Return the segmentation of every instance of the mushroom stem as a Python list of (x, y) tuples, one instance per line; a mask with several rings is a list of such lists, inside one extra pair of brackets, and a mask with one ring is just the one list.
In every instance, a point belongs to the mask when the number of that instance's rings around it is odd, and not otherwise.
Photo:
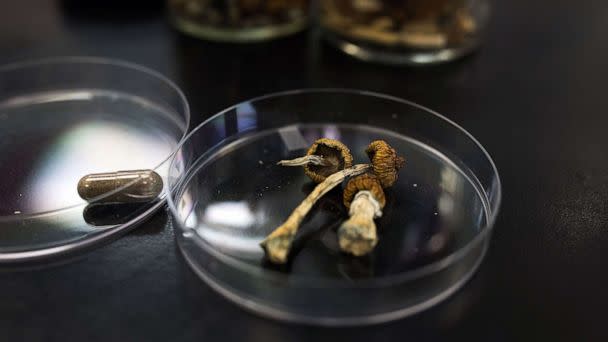
[(356, 256), (361, 256), (369, 253), (374, 248), (378, 241), (376, 226), (374, 222), (374, 218), (380, 217), (382, 214), (380, 203), (375, 199), (370, 191), (363, 190), (357, 193), (351, 205), (349, 213), (350, 218), (341, 225), (338, 230), (339, 245), (341, 250)]
[(289, 251), (298, 229), (304, 218), (318, 200), (333, 188), (342, 183), (345, 178), (362, 174), (366, 172), (371, 168), (371, 164), (359, 164), (337, 172), (327, 177), (322, 183), (318, 184), (315, 188), (292, 213), (282, 225), (277, 228), (262, 241), (260, 245), (264, 248), (266, 255), (271, 262), (278, 264), (282, 264), (286, 262)]
[(277, 163), (277, 165), (288, 166), (302, 166), (311, 164), (321, 166), (331, 166), (334, 164), (330, 160), (326, 159), (322, 156), (318, 155), (308, 155), (290, 160), (282, 160)]

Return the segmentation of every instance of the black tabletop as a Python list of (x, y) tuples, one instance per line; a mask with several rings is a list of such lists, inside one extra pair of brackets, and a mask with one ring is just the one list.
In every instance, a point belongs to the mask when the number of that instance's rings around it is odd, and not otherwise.
[(160, 71), (179, 83), (192, 105), (193, 125), (230, 104), (265, 93), (304, 87), (343, 87), (367, 89), (406, 98), (435, 109), (462, 125), (480, 140), (494, 158), (503, 181), (504, 199), (488, 254), (477, 274), (449, 300), (411, 318), (377, 326), (348, 328), (318, 328), (280, 323), (251, 315), (216, 294), (189, 269), (176, 248), (170, 218), (165, 209), (131, 233), (111, 243), (59, 264), (0, 269), (0, 341), (81, 340), (209, 341), (247, 339), (255, 341), (334, 340), (479, 340), (483, 341), (540, 340), (608, 340), (605, 316), (608, 305), (608, 118), (606, 111), (608, 68), (608, 5), (601, 1), (537, 0), (495, 1), (485, 44), (476, 54), (452, 64), (415, 69), (387, 67), (362, 63), (351, 59), (320, 42), (314, 30), (267, 44), (240, 46), (210, 44), (179, 35), (171, 29), (164, 16), (162, 1), (76, 1), (26, 0), (0, 3), (0, 62), (11, 62), (26, 58), (66, 55), (91, 55), (126, 59)]

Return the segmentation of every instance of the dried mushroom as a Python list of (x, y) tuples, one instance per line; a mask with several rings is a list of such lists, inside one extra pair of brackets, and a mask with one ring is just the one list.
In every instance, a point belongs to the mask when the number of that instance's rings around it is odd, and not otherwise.
[[(301, 223), (318, 199), (335, 187), (343, 182), (344, 178), (360, 176), (348, 182), (344, 192), (344, 205), (350, 209), (350, 218), (344, 222), (339, 230), (339, 242), (342, 250), (357, 256), (369, 253), (377, 243), (376, 227), (373, 220), (381, 215), (385, 202), (384, 193), (382, 189), (393, 185), (397, 179), (397, 172), (404, 164), (404, 159), (398, 156), (393, 148), (384, 141), (379, 140), (372, 142), (366, 150), (372, 164), (360, 164), (349, 167), (352, 163), (352, 157), (348, 148), (338, 141), (327, 139), (319, 139), (311, 146), (306, 156), (292, 160), (279, 162), (278, 165), (299, 166), (304, 165), (306, 174), (314, 180), (319, 183), (315, 188), (293, 212), (282, 225), (277, 228), (262, 241), (261, 245), (268, 259), (275, 264), (281, 264), (286, 262), (293, 241)], [(365, 174), (370, 171), (374, 173)]]
[(361, 256), (369, 253), (374, 248), (378, 241), (376, 226), (373, 219), (380, 217), (386, 202), (384, 192), (377, 176), (368, 174), (364, 174), (351, 179), (347, 184), (344, 190), (343, 196), (344, 204), (349, 209), (349, 214), (350, 218), (342, 224), (338, 230), (339, 245), (341, 250), (356, 256)]
[(389, 144), (382, 140), (376, 140), (369, 144), (366, 150), (367, 155), (372, 163), (373, 170), (383, 188), (391, 187), (396, 181), (398, 177), (398, 170), (403, 167), (405, 163), (405, 158), (398, 156), (396, 152)]
[(278, 264), (282, 264), (286, 262), (293, 241), (301, 223), (304, 218), (319, 199), (333, 188), (342, 183), (345, 178), (358, 175), (366, 172), (372, 167), (368, 164), (360, 164), (337, 172), (325, 178), (326, 179), (315, 187), (315, 188), (293, 212), (283, 224), (277, 228), (260, 243), (265, 252), (267, 257), (271, 262)]
[(352, 167), (353, 158), (347, 146), (337, 140), (325, 138), (322, 138), (315, 141), (308, 150), (306, 156), (290, 160), (283, 160), (278, 162), (279, 165), (288, 166), (304, 166), (304, 173), (316, 183), (321, 183), (330, 175), (341, 170)]
[(365, 190), (371, 192), (374, 198), (380, 202), (381, 207), (384, 207), (386, 202), (383, 190), (379, 182), (377, 177), (373, 174), (366, 173), (358, 176), (354, 178), (350, 179), (343, 191), (343, 204), (347, 209), (351, 209), (352, 202), (359, 191)]

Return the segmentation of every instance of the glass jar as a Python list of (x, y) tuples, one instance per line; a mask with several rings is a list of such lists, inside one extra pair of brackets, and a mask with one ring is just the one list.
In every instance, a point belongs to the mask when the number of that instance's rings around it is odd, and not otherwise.
[(489, 4), (487, 0), (321, 0), (321, 23), (325, 38), (336, 47), (348, 54), (363, 60), (381, 62), (391, 64), (429, 64), (449, 61), (471, 52), (479, 43), (489, 12)]
[(217, 41), (240, 42), (248, 42), (266, 40), (292, 34), (302, 30), (307, 26), (309, 15), (309, 0), (168, 0), (168, 6), (171, 19), (175, 26), (183, 32), (200, 38)]

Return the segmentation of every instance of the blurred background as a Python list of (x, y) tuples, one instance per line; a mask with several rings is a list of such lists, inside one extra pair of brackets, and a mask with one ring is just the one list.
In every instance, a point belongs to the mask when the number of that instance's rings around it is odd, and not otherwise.
[(607, 255), (608, 180), (606, 150), (604, 77), (608, 71), (608, 48), (605, 23), (608, 7), (603, 1), (531, 0), (494, 1), (474, 0), (385, 1), (367, 0), (309, 2), (304, 0), (247, 1), (225, 0), (25, 0), (0, 3), (0, 64), (41, 57), (75, 55), (117, 58), (148, 66), (178, 83), (191, 104), (191, 127), (231, 104), (256, 96), (282, 90), (312, 87), (340, 87), (366, 89), (402, 97), (432, 108), (459, 123), (481, 141), (494, 158), (502, 178), (505, 197), (489, 252), (477, 275), (450, 300), (411, 319), (366, 328), (326, 329), (278, 324), (244, 312), (212, 292), (190, 271), (175, 249), (172, 229), (164, 211), (133, 233), (68, 264), (38, 270), (0, 271), (0, 291), (5, 294), (0, 305), (0, 329), (7, 340), (118, 339), (172, 340), (241, 339), (244, 334), (253, 341), (328, 339), (366, 340), (383, 339), (512, 341), (517, 340), (607, 340), (604, 326)]
[[(420, 94), (431, 90), (427, 82), (433, 82), (433, 96), (452, 96), (436, 88), (462, 84), (473, 75), (480, 59), (473, 54), (466, 63), (469, 67), (463, 68), (459, 57), (472, 53), (493, 25), (487, 26), (490, 5), (486, 0), (385, 1), (371, 0), (347, 1), (229, 1), (194, 0), (150, 1), (73, 1), (28, 1), (4, 3), (5, 19), (1, 21), (0, 40), (3, 63), (38, 57), (73, 55), (101, 56), (124, 59), (153, 68), (175, 80), (184, 88), (195, 113), (208, 116), (226, 105), (253, 96), (279, 90), (307, 87), (343, 87), (360, 88), (392, 93), (410, 91)], [(495, 38), (487, 44), (526, 44), (518, 40), (496, 38), (496, 32), (490, 32)], [(412, 66), (440, 64), (455, 59), (455, 63), (434, 68)], [(230, 84), (228, 92), (215, 86), (219, 82)], [(410, 68), (390, 68), (390, 64), (409, 64)], [(504, 16), (496, 16), (494, 21), (500, 23)], [(445, 81), (437, 83), (435, 77), (440, 77)], [(499, 4), (493, 11), (501, 12)], [(493, 53), (491, 47), (483, 53)]]

